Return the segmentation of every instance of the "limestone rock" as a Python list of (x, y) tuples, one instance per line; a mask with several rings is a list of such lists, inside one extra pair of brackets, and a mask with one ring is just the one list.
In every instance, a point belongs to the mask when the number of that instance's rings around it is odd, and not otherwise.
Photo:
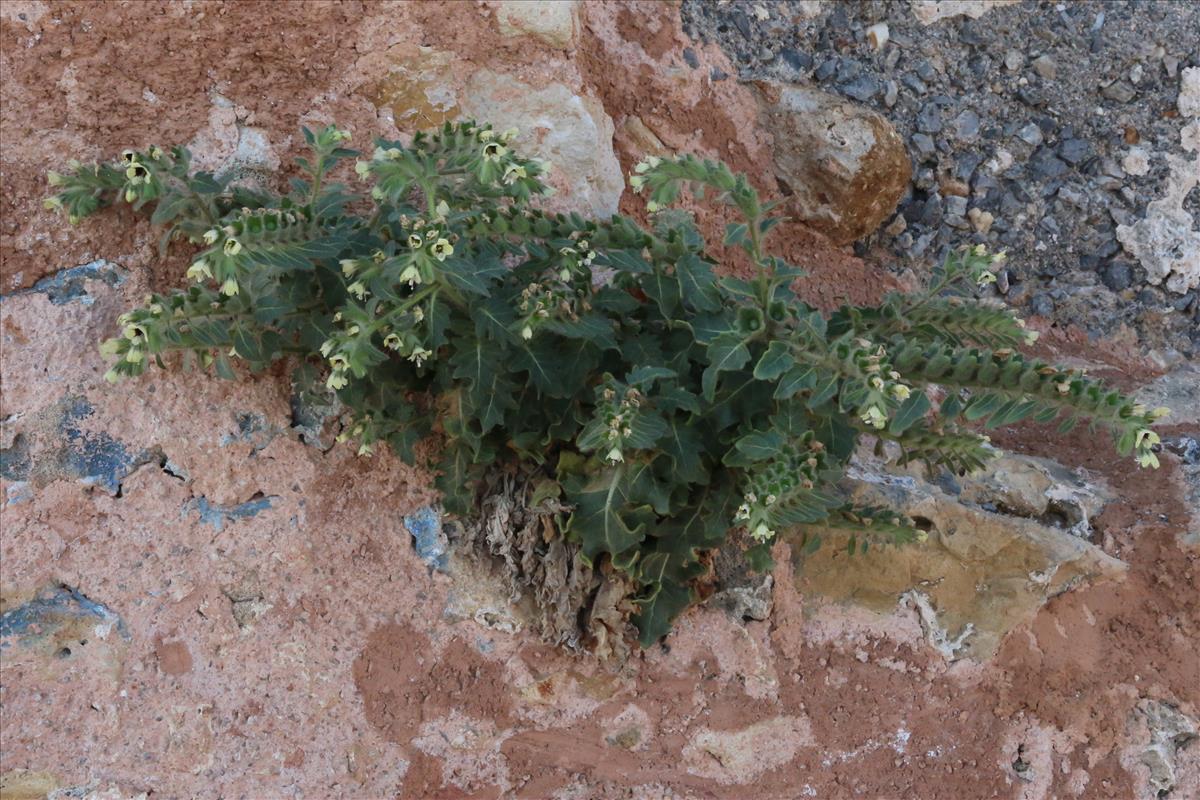
[(964, 15), (974, 19), (978, 19), (990, 10), (1001, 6), (1014, 4), (1017, 0), (914, 0), (911, 7), (914, 15), (924, 25), (929, 25), (944, 19)]
[(1128, 753), (1125, 760), (1130, 761), (1129, 755), (1135, 756), (1137, 762), (1146, 769), (1144, 787), (1138, 797), (1155, 798), (1167, 797), (1177, 787), (1195, 784), (1200, 775), (1200, 762), (1188, 758), (1184, 750), (1194, 747), (1200, 736), (1200, 723), (1184, 714), (1176, 706), (1160, 701), (1147, 699), (1138, 703), (1133, 724), (1141, 728), (1146, 738), (1141, 748), (1133, 748), (1134, 753)]
[(425, 47), (414, 48), (398, 46), (382, 54), (377, 69), (384, 75), (366, 92), (377, 108), (390, 110), (394, 125), (401, 130), (414, 131), (438, 126), (457, 117), (458, 111), (451, 81), (452, 54)]
[(911, 166), (903, 141), (888, 121), (874, 111), (810, 87), (763, 83), (760, 87), (766, 126), (775, 137), (774, 158), (778, 177), (793, 191), (793, 203), (800, 218), (838, 243), (848, 243), (871, 233), (894, 211), (910, 180)]
[(384, 74), (369, 90), (373, 104), (385, 114), (390, 112), (396, 127), (407, 133), (440, 125), (446, 121), (467, 118), (492, 124), (499, 131), (515, 126), (520, 132), (513, 145), (525, 156), (543, 158), (553, 165), (547, 180), (559, 193), (549, 204), (556, 210), (574, 210), (589, 216), (607, 217), (614, 213), (625, 184), (613, 147), (614, 124), (600, 102), (557, 81), (535, 87), (510, 75), (486, 69), (466, 72), (453, 54), (427, 47), (397, 46), (359, 61), (358, 69)]
[[(978, 659), (990, 658), (1007, 632), (1030, 619), (1048, 599), (1088, 580), (1123, 578), (1127, 565), (1083, 539), (1030, 518), (997, 513), (975, 504), (1009, 483), (999, 472), (987, 481), (960, 490), (960, 497), (910, 475), (889, 471), (877, 463), (862, 458), (848, 473), (855, 502), (899, 508), (929, 530), (929, 540), (921, 545), (871, 548), (866, 555), (845, 556), (845, 533), (824, 532), (825, 545), (797, 565), (798, 588), (838, 601), (848, 601), (883, 614), (895, 609), (898, 599), (916, 607), (930, 643), (950, 660), (965, 655)], [(1043, 499), (1057, 493), (1044, 465), (1023, 465), (1013, 460), (1007, 467), (1008, 477), (1018, 476), (1005, 497), (1026, 512), (1036, 512)]]
[(465, 115), (490, 122), (499, 130), (517, 126), (520, 132), (513, 145), (525, 154), (552, 161), (551, 182), (560, 181), (572, 200), (572, 207), (588, 215), (605, 217), (615, 213), (624, 182), (612, 144), (614, 131), (613, 122), (599, 102), (588, 96), (579, 94), (561, 83), (554, 83), (538, 88), (497, 72), (482, 69), (473, 75), (460, 100), (460, 106)]
[(1088, 538), (1091, 533), (1090, 522), (1113, 497), (1109, 489), (1055, 462), (1033, 457), (1005, 454), (990, 463), (987, 470), (979, 475), (962, 477), (955, 481), (962, 490), (957, 494), (961, 500), (986, 509), (1039, 521), (1051, 527), (1064, 530), (1073, 535)]
[(810, 745), (814, 742), (810, 722), (804, 717), (781, 716), (754, 724), (742, 730), (718, 731), (703, 729), (683, 748), (682, 755), (689, 772), (721, 784), (744, 783), (771, 769), (777, 768), (791, 761), (802, 747)]
[(1181, 86), (1177, 102), (1179, 113), (1186, 117), (1200, 117), (1200, 67), (1190, 67), (1183, 70), (1181, 74)]
[(1163, 284), (1170, 291), (1183, 295), (1200, 284), (1200, 229), (1192, 215), (1184, 206), (1184, 200), (1200, 180), (1200, 161), (1169, 155), (1167, 159), (1171, 169), (1168, 176), (1165, 196), (1149, 204), (1144, 218), (1131, 225), (1118, 225), (1117, 237), (1126, 251), (1138, 259), (1147, 272), (1147, 280), (1154, 285)]
[(34, 772), (18, 769), (0, 775), (0, 794), (6, 800), (41, 800), (58, 789), (58, 782), (51, 773), (43, 772)]
[(501, 0), (496, 9), (496, 18), (501, 33), (506, 36), (529, 35), (536, 37), (555, 47), (566, 48), (572, 46), (579, 32), (578, 0)]

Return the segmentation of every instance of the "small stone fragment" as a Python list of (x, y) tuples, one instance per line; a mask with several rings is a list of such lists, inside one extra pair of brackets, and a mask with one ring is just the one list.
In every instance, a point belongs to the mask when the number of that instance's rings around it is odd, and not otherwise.
[(1044, 138), (1041, 130), (1035, 123), (1029, 123), (1020, 129), (1016, 134), (1019, 139), (1032, 146), (1037, 146), (1041, 144)]
[(965, 142), (973, 141), (978, 137), (980, 125), (980, 119), (977, 113), (972, 110), (968, 109), (961, 112), (954, 120), (954, 135), (956, 139)]
[(1122, 161), (1121, 165), (1125, 173), (1135, 176), (1145, 176), (1149, 171), (1149, 154), (1142, 148), (1135, 147), (1130, 149)]
[(1030, 311), (1034, 316), (1049, 317), (1054, 313), (1055, 303), (1048, 293), (1042, 292), (1033, 296), (1030, 301)]
[(867, 75), (863, 75), (841, 87), (844, 93), (850, 97), (861, 102), (868, 102), (879, 92), (879, 83), (874, 77)]
[(578, 9), (578, 0), (544, 0), (534, 3), (503, 0), (496, 8), (496, 19), (501, 33), (506, 36), (529, 35), (536, 37), (555, 47), (566, 48), (571, 46), (578, 35), (579, 28)]
[(922, 161), (929, 160), (936, 152), (934, 140), (929, 135), (921, 133), (916, 133), (912, 135), (911, 140), (919, 158)]
[(1006, 53), (1004, 59), (1004, 66), (1010, 71), (1014, 72), (1019, 70), (1025, 63), (1025, 57), (1018, 49), (1009, 49)]
[(1179, 113), (1186, 117), (1195, 117), (1200, 116), (1200, 67), (1187, 67), (1182, 72), (1180, 90), (1177, 102)]
[(1101, 94), (1106, 98), (1121, 103), (1128, 103), (1136, 96), (1136, 92), (1132, 85), (1127, 82), (1122, 80), (1118, 80), (1101, 89)]
[(966, 213), (968, 202), (966, 197), (950, 195), (945, 198), (945, 215), (948, 220), (962, 219)]
[(985, 234), (989, 232), (994, 221), (994, 214), (976, 207), (971, 209), (967, 212), (967, 216), (975, 230), (980, 233)]
[(1080, 208), (1084, 207), (1086, 203), (1086, 198), (1082, 193), (1069, 186), (1065, 185), (1058, 190), (1057, 196), (1064, 202), (1075, 207)]
[(917, 116), (916, 121), (917, 130), (923, 133), (930, 134), (939, 133), (943, 127), (941, 112), (940, 108), (933, 102), (929, 102), (923, 106)]
[(894, 107), (898, 99), (898, 86), (896, 82), (892, 80), (888, 80), (885, 85), (884, 103), (889, 108)]
[(868, 40), (874, 49), (879, 50), (883, 48), (887, 43), (890, 37), (888, 24), (880, 22), (870, 26), (867, 30), (867, 36)]
[(1091, 153), (1091, 146), (1089, 142), (1083, 139), (1074, 138), (1063, 141), (1059, 148), (1058, 153), (1060, 158), (1074, 165), (1084, 161)]
[(1113, 291), (1119, 292), (1129, 288), (1132, 284), (1133, 273), (1129, 264), (1118, 260), (1114, 260), (1103, 267), (1100, 273), (1101, 280), (1104, 285)]
[(1046, 80), (1054, 80), (1057, 76), (1057, 65), (1055, 61), (1047, 55), (1042, 54), (1030, 64), (1035, 73)]

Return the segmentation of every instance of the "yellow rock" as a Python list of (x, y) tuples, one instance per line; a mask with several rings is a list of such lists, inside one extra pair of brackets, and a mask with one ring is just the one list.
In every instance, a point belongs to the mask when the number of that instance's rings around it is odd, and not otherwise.
[(57, 779), (49, 773), (41, 772), (32, 772), (24, 770), (14, 770), (0, 775), (0, 800), (42, 800), (59, 786)]

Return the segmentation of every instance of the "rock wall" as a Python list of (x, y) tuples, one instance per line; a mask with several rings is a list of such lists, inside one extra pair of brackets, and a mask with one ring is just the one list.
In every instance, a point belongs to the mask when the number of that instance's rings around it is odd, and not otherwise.
[[(806, 559), (781, 542), (773, 574), (754, 577), (719, 553), (712, 602), (687, 614), (663, 646), (607, 662), (540, 643), (498, 579), (456, 551), (440, 525), (429, 477), (383, 453), (367, 460), (332, 442), (336, 422), (293, 392), (286, 368), (226, 384), (204, 374), (157, 374), (113, 389), (95, 348), (121, 311), (149, 289), (178, 284), (188, 260), (181, 250), (159, 260), (148, 223), (123, 209), (68, 227), (40, 207), (46, 169), (151, 143), (190, 143), (202, 163), (273, 183), (288, 177), (300, 123), (339, 122), (361, 143), (470, 114), (522, 128), (520, 145), (555, 163), (556, 204), (592, 213), (640, 212), (622, 177), (645, 152), (693, 151), (723, 158), (813, 222), (851, 220), (849, 231), (822, 227), (841, 242), (869, 233), (893, 212), (897, 196), (818, 192), (818, 180), (851, 184), (862, 165), (907, 167), (885, 116), (819, 97), (833, 132), (811, 151), (815, 130), (766, 101), (803, 87), (742, 85), (722, 51), (684, 36), (678, 5), (657, 2), (255, 3), (222, 2), (74, 4), (10, 0), (0, 7), (2, 95), (0, 369), (0, 639), (4, 797), (402, 797), (406, 798), (1181, 797), (1200, 782), (1197, 557), (1197, 420), (1184, 414), (1166, 434), (1160, 473), (1135, 472), (1082, 430), (1052, 442), (1032, 426), (997, 432), (996, 441), (1016, 454), (977, 482), (930, 482), (862, 460), (862, 483), (919, 512), (932, 526), (930, 547), (850, 563), (830, 550)], [(908, 280), (833, 245), (824, 234), (796, 225), (779, 235), (784, 255), (812, 271), (802, 290), (818, 307), (871, 300)], [(1121, 349), (1043, 325), (1045, 348), (1185, 412), (1196, 408), (1194, 371), (1161, 376)], [(931, 27), (993, 4), (940, 2), (916, 8)], [(888, 143), (885, 157), (863, 157), (867, 139)], [(704, 211), (700, 221), (714, 231), (723, 221)], [(821, 14), (820, 4), (801, 3), (797, 14)]]

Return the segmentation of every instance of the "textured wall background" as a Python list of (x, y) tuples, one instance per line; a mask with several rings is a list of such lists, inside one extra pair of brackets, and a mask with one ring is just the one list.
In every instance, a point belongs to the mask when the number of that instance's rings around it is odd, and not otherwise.
[[(1197, 372), (1184, 363), (1165, 375), (1133, 349), (1039, 321), (1046, 348), (1178, 410), (1159, 474), (1136, 472), (1083, 431), (1052, 441), (1033, 427), (999, 432), (997, 443), (1020, 455), (992, 476), (950, 487), (893, 475), (894, 496), (942, 525), (928, 549), (848, 565), (830, 553), (802, 562), (780, 543), (773, 576), (719, 575), (715, 601), (686, 615), (665, 645), (613, 665), (546, 647), (529, 634), (495, 579), (451, 551), (440, 568), (429, 477), (384, 454), (363, 460), (330, 439), (335, 423), (295, 401), (286, 368), (229, 384), (201, 374), (157, 374), (113, 389), (94, 347), (146, 288), (178, 284), (189, 260), (182, 248), (160, 261), (148, 223), (123, 209), (67, 228), (40, 206), (46, 171), (72, 158), (106, 158), (127, 146), (189, 142), (203, 163), (283, 182), (297, 148), (299, 123), (338, 122), (361, 144), (469, 113), (522, 128), (521, 146), (553, 160), (563, 207), (639, 213), (621, 178), (644, 153), (695, 150), (724, 158), (773, 193), (785, 166), (814, 219), (878, 227), (900, 199), (878, 182), (853, 181), (858, 169), (910, 168), (885, 116), (846, 103), (826, 129), (853, 133), (820, 141), (820, 130), (778, 121), (777, 90), (738, 83), (722, 51), (686, 38), (674, 3), (113, 2), (82, 4), (5, 0), (0, 15), (2, 378), (0, 623), (1, 793), (6, 797), (706, 798), (885, 797), (1193, 797), (1200, 783), (1197, 555)], [(813, 271), (803, 291), (824, 309), (910, 282), (799, 225), (779, 237), (786, 255)]]

